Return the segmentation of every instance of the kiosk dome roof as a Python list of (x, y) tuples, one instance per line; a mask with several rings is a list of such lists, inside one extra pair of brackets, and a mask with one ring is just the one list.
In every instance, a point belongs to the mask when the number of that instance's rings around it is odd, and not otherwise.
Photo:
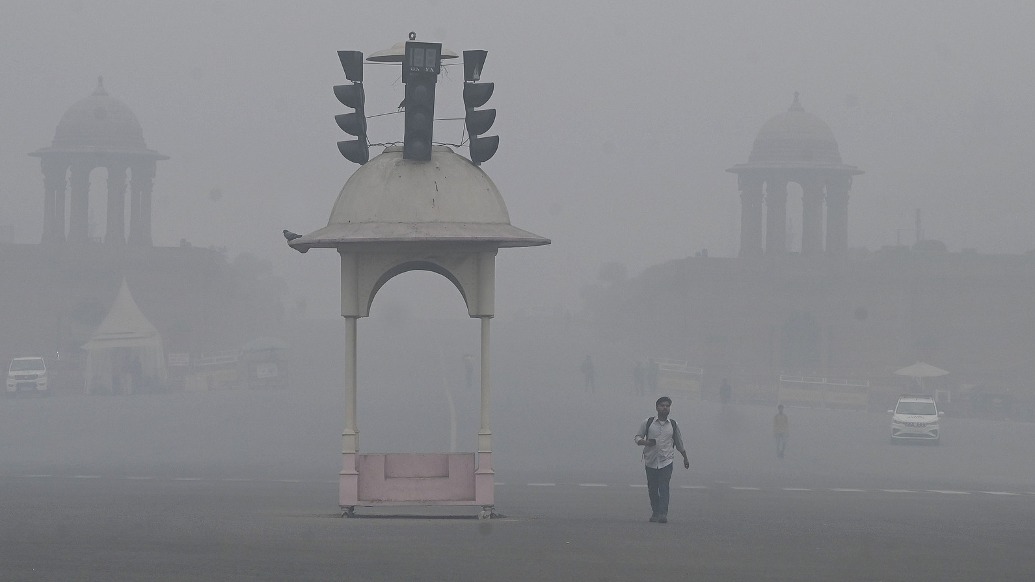
[(402, 146), (389, 146), (384, 152), (360, 167), (346, 182), (335, 203), (327, 226), (290, 242), (292, 247), (302, 251), (315, 247), (335, 247), (342, 244), (378, 242), (409, 242), (492, 243), (499, 247), (513, 247), (549, 244), (550, 240), (512, 226), (502, 195), (489, 177), (477, 166), (445, 146), (434, 146), (431, 161), (417, 162), (404, 159)]

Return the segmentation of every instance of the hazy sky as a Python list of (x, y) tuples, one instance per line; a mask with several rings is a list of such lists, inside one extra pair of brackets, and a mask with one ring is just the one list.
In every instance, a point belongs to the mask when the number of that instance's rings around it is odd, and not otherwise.
[[(7, 241), (36, 242), (41, 232), (43, 184), (38, 160), (25, 154), (50, 144), (58, 121), (70, 105), (92, 93), (101, 74), (107, 90), (137, 113), (149, 147), (171, 157), (159, 165), (155, 185), (154, 242), (226, 247), (231, 257), (247, 251), (269, 259), (292, 283), (292, 297), (308, 299), (312, 316), (336, 312), (337, 254), (321, 248), (302, 256), (287, 248), (280, 229), (309, 232), (324, 225), (341, 185), (357, 167), (340, 157), (334, 142), (344, 138), (332, 117), (347, 110), (334, 99), (331, 86), (345, 82), (335, 51), (354, 48), (368, 55), (404, 39), (409, 31), (454, 50), (488, 49), (483, 81), (494, 81), (500, 151), (482, 167), (501, 187), (514, 225), (554, 240), (552, 247), (501, 250), (498, 262), (498, 313), (578, 305), (578, 288), (595, 279), (601, 263), (619, 260), (634, 276), (645, 267), (708, 249), (711, 255), (733, 256), (740, 238), (737, 179), (723, 170), (747, 160), (755, 134), (767, 119), (786, 110), (798, 90), (805, 109), (827, 121), (838, 140), (843, 160), (866, 171), (855, 180), (849, 209), (849, 246), (872, 248), (912, 240), (915, 209), (922, 209), (925, 233), (955, 250), (972, 246), (983, 252), (1024, 252), (1035, 248), (1032, 161), (1035, 157), (1034, 9), (1026, 2), (478, 2), (36, 1), (0, 0), (0, 233)], [(370, 66), (366, 70), (367, 114), (394, 111), (403, 94), (398, 66)], [(460, 116), (462, 70), (452, 67), (438, 84), (438, 117)], [(377, 142), (401, 140), (401, 115), (371, 120), (370, 139)], [(460, 122), (438, 122), (436, 141), (460, 141)], [(435, 281), (429, 294), (456, 294), (442, 278), (406, 276), (406, 282)], [(94, 192), (104, 188), (100, 173), (94, 175)], [(411, 284), (391, 282), (385, 292)]]

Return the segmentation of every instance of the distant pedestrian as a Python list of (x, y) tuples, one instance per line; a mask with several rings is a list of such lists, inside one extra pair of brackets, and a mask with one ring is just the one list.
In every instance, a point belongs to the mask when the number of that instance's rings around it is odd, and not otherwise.
[(777, 454), (778, 458), (783, 458), (786, 445), (789, 435), (789, 421), (787, 416), (783, 411), (784, 407), (783, 404), (778, 404), (778, 413), (774, 416), (773, 425), (773, 432), (776, 445)]
[(658, 394), (658, 386), (659, 364), (652, 358), (648, 360), (647, 371), (647, 386), (651, 394)]
[(645, 467), (648, 492), (652, 510), (650, 522), (667, 523), (670, 492), (670, 482), (673, 466), (674, 454), (677, 450), (682, 455), (684, 468), (689, 469), (689, 461), (678, 425), (669, 416), (672, 401), (668, 396), (662, 396), (656, 400), (657, 416), (645, 419), (640, 425), (634, 438), (636, 444), (643, 447), (642, 457)]
[(721, 385), (719, 389), (720, 400), (723, 404), (727, 404), (731, 401), (732, 389), (727, 379), (724, 378)]
[(590, 356), (587, 354), (580, 368), (584, 378), (585, 388), (591, 392), (595, 392), (595, 372), (594, 365)]
[(642, 362), (638, 360), (635, 364), (633, 371), (634, 390), (636, 395), (641, 396), (645, 394), (646, 388), (645, 380), (646, 371)]

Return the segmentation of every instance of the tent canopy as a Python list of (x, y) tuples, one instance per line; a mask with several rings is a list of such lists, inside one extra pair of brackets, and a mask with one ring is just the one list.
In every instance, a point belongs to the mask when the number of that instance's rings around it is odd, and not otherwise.
[(108, 313), (105, 318), (83, 348), (88, 351), (92, 349), (112, 347), (129, 347), (140, 344), (144, 340), (159, 336), (158, 331), (154, 326), (143, 314), (137, 305), (129, 290), (124, 278), (118, 293)]
[(85, 375), (86, 391), (90, 393), (98, 391), (131, 393), (143, 386), (155, 386), (164, 383), (167, 376), (161, 337), (156, 329), (140, 310), (123, 279), (117, 295), (106, 317), (83, 347), (87, 354)]
[(913, 377), (914, 378), (937, 377), (949, 374), (949, 372), (927, 363), (917, 361), (917, 363), (900, 369), (894, 372), (896, 375)]

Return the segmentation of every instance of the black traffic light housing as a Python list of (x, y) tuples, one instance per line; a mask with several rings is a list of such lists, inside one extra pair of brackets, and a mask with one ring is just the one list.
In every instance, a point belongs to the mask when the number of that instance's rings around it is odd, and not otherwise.
[(402, 64), (402, 80), (406, 86), (404, 103), (405, 111), (403, 155), (404, 159), (419, 161), (427, 161), (431, 160), (436, 84), (440, 68), (442, 47), (441, 43), (429, 43), (410, 41), (405, 43), (405, 51)]
[(355, 112), (337, 115), (335, 119), (339, 127), (349, 135), (356, 136), (356, 140), (339, 141), (337, 145), (341, 154), (348, 160), (361, 165), (366, 163), (369, 159), (369, 149), (367, 141), (367, 127), (365, 113), (365, 94), (363, 86), (363, 53), (359, 51), (338, 51), (338, 55), (347, 80), (352, 81), (352, 85), (338, 85), (333, 87), (336, 98), (343, 104), (355, 110)]
[(472, 162), (476, 165), (488, 160), (496, 153), (499, 143), (499, 136), (481, 136), (490, 129), (496, 119), (496, 109), (479, 110), (475, 109), (482, 106), (491, 98), (494, 88), (494, 83), (479, 83), (481, 72), (488, 52), (483, 50), (463, 51), (464, 59), (465, 81), (463, 91), (463, 98), (466, 112), (465, 119), (466, 128), (469, 135), (469, 151)]

